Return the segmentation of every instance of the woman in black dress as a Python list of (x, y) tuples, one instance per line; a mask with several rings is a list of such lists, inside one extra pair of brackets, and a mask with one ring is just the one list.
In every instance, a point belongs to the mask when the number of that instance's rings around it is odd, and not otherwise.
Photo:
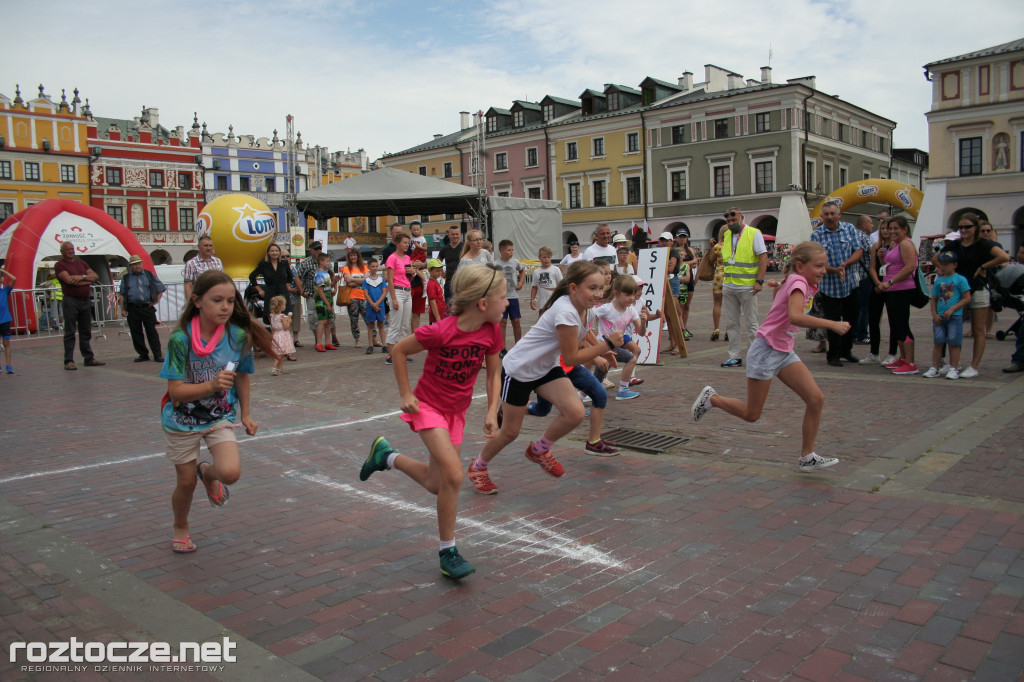
[[(269, 316), (270, 300), (275, 296), (284, 296), (286, 303), (284, 314), (292, 312), (287, 286), (289, 282), (293, 281), (288, 263), (282, 256), (281, 248), (276, 244), (272, 244), (267, 249), (265, 259), (260, 262), (249, 276), (250, 285), (254, 285), (264, 302), (263, 311), (263, 319), (265, 324), (269, 325)], [(264, 285), (259, 285), (256, 280), (262, 276)]]

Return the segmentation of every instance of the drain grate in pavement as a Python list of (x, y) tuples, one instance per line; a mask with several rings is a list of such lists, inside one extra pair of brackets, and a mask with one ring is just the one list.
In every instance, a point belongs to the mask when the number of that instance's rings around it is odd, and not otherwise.
[(617, 428), (602, 434), (604, 439), (614, 443), (616, 447), (621, 447), (650, 454), (660, 454), (673, 447), (688, 442), (690, 438), (623, 428)]

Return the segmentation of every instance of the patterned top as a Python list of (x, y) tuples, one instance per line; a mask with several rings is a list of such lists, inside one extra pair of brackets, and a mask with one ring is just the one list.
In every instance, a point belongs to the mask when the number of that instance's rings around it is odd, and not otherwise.
[[(823, 224), (812, 233), (811, 240), (820, 243), (826, 249), (828, 266), (833, 268), (841, 266), (854, 252), (862, 248), (862, 241), (859, 235), (867, 236), (847, 222), (840, 222), (836, 231), (831, 231)], [(838, 298), (846, 298), (859, 283), (859, 267), (856, 263), (847, 268), (845, 279), (841, 280), (839, 275), (828, 274), (824, 275), (819, 286), (820, 293), (827, 297)]]
[(184, 272), (184, 282), (195, 282), (199, 275), (208, 270), (224, 270), (222, 261), (214, 255), (210, 260), (203, 260), (200, 256), (196, 256), (185, 263)]
[(310, 256), (300, 262), (297, 269), (297, 273), (300, 278), (302, 285), (302, 293), (305, 298), (316, 298), (315, 283), (315, 277), (319, 269), (315, 257)]

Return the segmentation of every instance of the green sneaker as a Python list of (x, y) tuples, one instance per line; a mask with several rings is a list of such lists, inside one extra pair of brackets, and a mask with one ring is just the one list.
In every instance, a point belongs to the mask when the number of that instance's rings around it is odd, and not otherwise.
[(387, 464), (387, 457), (394, 451), (387, 440), (383, 437), (377, 437), (374, 442), (369, 455), (362, 465), (359, 477), (360, 481), (366, 481), (374, 472), (391, 469)]
[(441, 570), (442, 574), (450, 578), (457, 580), (472, 574), (475, 572), (475, 568), (468, 562), (460, 556), (457, 548), (453, 547), (439, 552)]

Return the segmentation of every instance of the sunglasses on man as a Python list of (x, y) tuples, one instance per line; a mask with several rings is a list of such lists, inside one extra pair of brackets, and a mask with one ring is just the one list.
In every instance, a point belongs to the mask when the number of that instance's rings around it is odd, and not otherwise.
[(723, 214), (725, 218), (735, 217), (739, 215), (738, 212), (734, 211), (730, 211)]

